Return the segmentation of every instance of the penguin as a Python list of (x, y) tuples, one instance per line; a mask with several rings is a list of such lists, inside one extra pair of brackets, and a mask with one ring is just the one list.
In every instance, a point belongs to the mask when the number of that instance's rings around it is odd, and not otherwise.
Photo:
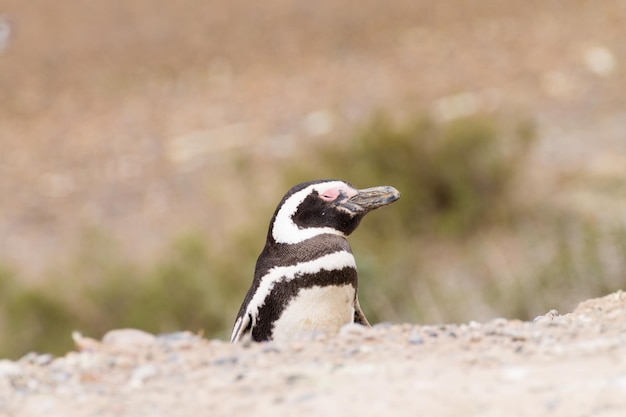
[(357, 294), (357, 272), (355, 260), (346, 238), (356, 229), (363, 218), (368, 212), (391, 203), (399, 199), (400, 193), (392, 186), (382, 186), (358, 190), (346, 181), (332, 180), (317, 180), (299, 184), (290, 189), (281, 200), (271, 219), (265, 245), (257, 260), (252, 284), (240, 308), (232, 331), (231, 343), (250, 339), (257, 342), (273, 340), (292, 340), (320, 333), (335, 334), (344, 324), (353, 323), (370, 326), (359, 305)]

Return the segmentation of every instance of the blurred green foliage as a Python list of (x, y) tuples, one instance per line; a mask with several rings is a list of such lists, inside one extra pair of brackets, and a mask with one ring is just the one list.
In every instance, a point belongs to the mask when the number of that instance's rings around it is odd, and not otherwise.
[[(351, 239), (359, 270), (361, 304), (371, 322), (388, 321), (434, 322), (478, 320), (498, 316), (527, 319), (553, 308), (567, 309), (581, 299), (601, 295), (624, 286), (626, 266), (626, 232), (620, 227), (606, 229), (590, 221), (585, 221), (548, 210), (538, 202), (529, 202), (517, 182), (533, 143), (535, 129), (527, 122), (504, 123), (488, 116), (476, 116), (439, 124), (422, 115), (403, 124), (379, 113), (345, 143), (323, 143), (296, 164), (284, 168), (285, 190), (301, 181), (319, 178), (341, 178), (361, 187), (392, 185), (403, 193), (400, 202), (369, 215)], [(216, 248), (204, 237), (191, 233), (176, 239), (154, 264), (146, 267), (127, 253), (120, 253), (114, 242), (98, 231), (90, 231), (68, 263), (51, 272), (43, 284), (27, 285), (20, 280), (17, 271), (0, 266), (0, 356), (18, 357), (32, 350), (62, 353), (72, 348), (70, 334), (73, 329), (97, 338), (112, 328), (135, 327), (156, 333), (183, 330), (203, 332), (210, 337), (227, 338), (236, 313), (250, 283), (268, 224), (245, 225), (244, 231)], [(511, 248), (502, 243), (512, 240), (517, 243)]]
[[(234, 318), (229, 313), (247, 288), (246, 281), (253, 266), (254, 258), (249, 254), (250, 264), (222, 256), (212, 251), (206, 240), (194, 235), (187, 235), (175, 241), (168, 251), (151, 267), (143, 267), (126, 255), (117, 252), (114, 243), (101, 234), (91, 231), (85, 238), (80, 250), (68, 265), (51, 273), (50, 278), (45, 284), (31, 287), (19, 283), (15, 274), (7, 269), (0, 270), (0, 328), (6, 336), (0, 342), (0, 356), (16, 357), (34, 349), (43, 351), (59, 353), (70, 350), (73, 346), (70, 336), (73, 329), (97, 337), (114, 328), (133, 327), (156, 333), (171, 332), (183, 329), (224, 337)], [(237, 274), (246, 274), (245, 279)]]
[(521, 169), (534, 138), (532, 124), (522, 123), (505, 142), (501, 136), (494, 117), (476, 116), (454, 120), (445, 124), (438, 124), (428, 117), (420, 116), (403, 124), (395, 123), (385, 113), (380, 113), (358, 131), (354, 139), (341, 144), (323, 145), (312, 157), (316, 162), (304, 166), (300, 164), (291, 169), (290, 182), (313, 177), (321, 171), (333, 177), (358, 181), (357, 188), (378, 184), (390, 184), (402, 192), (402, 201), (392, 208), (393, 214), (386, 217), (384, 229), (395, 235), (400, 232), (411, 235), (422, 233), (460, 236), (502, 216), (503, 210), (511, 210), (507, 200), (515, 174)]

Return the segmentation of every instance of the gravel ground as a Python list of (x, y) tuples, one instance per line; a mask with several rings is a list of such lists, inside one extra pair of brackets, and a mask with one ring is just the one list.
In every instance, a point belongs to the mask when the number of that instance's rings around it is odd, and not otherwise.
[(136, 330), (114, 330), (99, 341), (75, 335), (77, 351), (58, 358), (47, 355), (30, 354), (17, 361), (0, 360), (0, 415), (16, 417), (39, 416), (193, 416), (204, 413), (213, 416), (282, 415), (312, 414), (345, 415), (347, 410), (358, 415), (388, 415), (574, 416), (623, 416), (626, 410), (626, 293), (618, 292), (604, 297), (583, 302), (573, 313), (561, 315), (554, 310), (529, 322), (495, 319), (485, 323), (450, 324), (444, 325), (380, 324), (371, 329), (355, 326), (344, 327), (338, 336), (281, 345), (270, 343), (232, 345), (222, 340), (207, 340), (189, 333), (179, 333), (155, 336)]

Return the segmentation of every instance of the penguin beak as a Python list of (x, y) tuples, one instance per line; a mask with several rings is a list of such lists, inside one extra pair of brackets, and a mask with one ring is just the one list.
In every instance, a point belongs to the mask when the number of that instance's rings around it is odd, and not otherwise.
[(377, 208), (387, 205), (396, 201), (400, 198), (400, 192), (393, 187), (389, 186), (381, 186), (358, 190), (356, 194), (345, 201), (340, 205), (353, 214), (364, 214)]

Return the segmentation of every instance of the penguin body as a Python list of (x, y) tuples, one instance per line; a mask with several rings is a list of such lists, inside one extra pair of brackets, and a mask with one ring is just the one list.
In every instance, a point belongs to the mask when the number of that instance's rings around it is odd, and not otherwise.
[(346, 182), (333, 180), (318, 180), (297, 185), (287, 192), (279, 204), (270, 223), (266, 244), (257, 261), (253, 282), (239, 311), (232, 333), (231, 342), (236, 342), (248, 337), (255, 341), (278, 340), (287, 340), (321, 332), (336, 333), (343, 325), (354, 322), (370, 326), (360, 308), (357, 295), (358, 282), (356, 264), (346, 237), (354, 231), (365, 214), (374, 209), (395, 201), (400, 197), (398, 191), (391, 187), (376, 187), (359, 191)]

